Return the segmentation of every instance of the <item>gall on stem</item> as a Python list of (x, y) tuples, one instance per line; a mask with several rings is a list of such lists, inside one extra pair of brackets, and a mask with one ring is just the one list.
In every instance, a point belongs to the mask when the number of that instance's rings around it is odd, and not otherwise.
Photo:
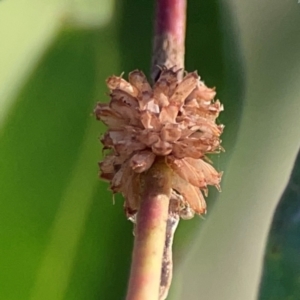
[[(218, 125), (215, 121), (223, 107), (218, 100), (214, 100), (215, 90), (207, 87), (200, 79), (196, 72), (187, 73), (182, 80), (178, 80), (177, 69), (162, 67), (159, 79), (152, 87), (142, 72), (137, 70), (130, 73), (128, 81), (120, 77), (114, 76), (108, 78), (107, 83), (110, 93), (110, 100), (108, 104), (98, 103), (95, 109), (96, 117), (108, 126), (108, 130), (102, 138), (103, 148), (111, 150), (100, 164), (100, 177), (110, 182), (110, 188), (115, 193), (120, 192), (125, 197), (124, 208), (128, 219), (136, 220), (136, 234), (132, 270), (128, 289), (137, 293), (150, 285), (151, 280), (157, 284), (157, 273), (171, 274), (166, 270), (160, 270), (163, 262), (164, 244), (166, 240), (167, 220), (175, 214), (184, 219), (190, 218), (195, 214), (203, 214), (207, 211), (204, 195), (207, 195), (207, 185), (213, 185), (219, 188), (222, 173), (217, 171), (206, 159), (206, 154), (218, 153), (222, 150), (220, 136), (223, 130), (223, 125)], [(136, 249), (141, 247), (140, 240), (150, 248), (156, 249), (156, 262), (151, 264), (157, 268), (146, 275), (146, 267), (136, 267), (147, 263), (147, 257), (141, 258)], [(159, 292), (160, 282), (156, 288), (151, 287), (152, 293)], [(156, 234), (160, 236), (164, 236), (163, 240), (153, 239)], [(138, 297), (131, 296), (127, 299), (138, 299)], [(134, 261), (140, 257), (138, 264)], [(148, 278), (146, 282), (140, 278)]]
[(222, 149), (220, 137), (224, 126), (217, 124), (216, 120), (223, 108), (220, 102), (214, 99), (216, 94), (215, 89), (209, 88), (202, 82), (196, 72), (184, 73), (184, 49), (186, 10), (186, 0), (157, 0), (153, 49), (152, 70), (151, 74), (152, 84), (150, 84), (143, 72), (136, 70), (130, 73), (127, 80), (118, 76), (111, 76), (106, 81), (110, 94), (109, 104), (98, 103), (95, 109), (96, 118), (106, 124), (108, 129), (101, 139), (104, 149), (109, 150), (103, 161), (99, 163), (100, 177), (109, 182), (112, 193), (121, 193), (124, 197), (124, 208), (126, 216), (135, 223), (135, 237), (130, 276), (126, 300), (141, 300), (166, 299), (172, 278), (172, 244), (175, 230), (180, 219), (190, 219), (196, 214), (206, 214), (206, 203), (204, 198), (208, 192), (207, 185), (214, 185), (219, 189), (222, 173), (216, 171), (207, 158), (207, 154), (219, 153)]

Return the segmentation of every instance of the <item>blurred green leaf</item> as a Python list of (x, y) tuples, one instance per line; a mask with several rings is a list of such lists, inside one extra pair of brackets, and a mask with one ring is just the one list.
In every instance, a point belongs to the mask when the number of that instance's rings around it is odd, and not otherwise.
[[(106, 191), (107, 185), (98, 181), (97, 176), (100, 145), (96, 138), (100, 135), (99, 126), (91, 116), (95, 101), (105, 94), (104, 79), (115, 68), (118, 56), (114, 48), (113, 28), (107, 28), (103, 31), (65, 28), (61, 32), (19, 93), (1, 134), (0, 151), (1, 212), (3, 216), (0, 221), (1, 241), (5, 247), (1, 247), (1, 298), (9, 299), (85, 299), (88, 293), (90, 299), (98, 299), (99, 282), (103, 284), (101, 290), (106, 290), (111, 294), (116, 293), (118, 299), (124, 294), (128, 272), (120, 272), (118, 276), (118, 269), (127, 270), (130, 259), (130, 247), (132, 240), (131, 224), (123, 217), (122, 201), (118, 201), (117, 208), (113, 206), (111, 193)], [(122, 244), (126, 239), (127, 243), (122, 246), (123, 255), (110, 255), (118, 243)], [(116, 279), (123, 282), (123, 289), (116, 290), (113, 283)]]
[(291, 2), (258, 1), (244, 2), (234, 0), (225, 4), (231, 11), (240, 36), (241, 47), (245, 61), (246, 89), (244, 110), (237, 140), (231, 160), (225, 171), (226, 175), (222, 184), (222, 192), (210, 216), (199, 233), (192, 249), (182, 267), (178, 271), (182, 280), (182, 293), (178, 296), (185, 299), (199, 299), (199, 294), (208, 299), (254, 300), (257, 295), (266, 238), (275, 207), (288, 180), (299, 145), (300, 112), (299, 107), (299, 51), (300, 46), (299, 29), (299, 5)]
[[(95, 33), (66, 31), (61, 33), (54, 46), (50, 49), (25, 86), (20, 92), (10, 113), (8, 122), (5, 124), (0, 144), (1, 170), (0, 176), (1, 188), (1, 211), (3, 215), (1, 219), (1, 240), (5, 246), (2, 250), (1, 260), (2, 270), (1, 275), (5, 285), (1, 290), (1, 296), (6, 299), (24, 299), (28, 298), (31, 286), (35, 280), (35, 273), (43, 256), (44, 249), (49, 241), (49, 231), (61, 200), (72, 176), (74, 166), (80, 155), (80, 146), (83, 140), (93, 101), (96, 82), (95, 47), (93, 43)], [(59, 262), (53, 261), (53, 268)], [(14, 288), (18, 282), (18, 289)]]
[(105, 25), (111, 19), (112, 15), (114, 0), (71, 0), (67, 1), (53, 0), (48, 1), (30, 0), (24, 1), (16, 0), (14, 1), (0, 1), (0, 36), (1, 40), (0, 57), (0, 103), (1, 107), (0, 112), (0, 127), (3, 123), (7, 112), (17, 95), (20, 88), (25, 82), (41, 56), (54, 39), (61, 27), (66, 21), (76, 26), (80, 25), (89, 28)]
[(274, 217), (272, 222), (265, 259), (262, 282), (260, 288), (260, 292), (259, 299), (264, 300), (295, 300), (300, 298), (300, 261), (299, 257), (300, 247), (300, 163), (300, 152), (299, 152), (291, 177), (283, 195), (276, 209)]

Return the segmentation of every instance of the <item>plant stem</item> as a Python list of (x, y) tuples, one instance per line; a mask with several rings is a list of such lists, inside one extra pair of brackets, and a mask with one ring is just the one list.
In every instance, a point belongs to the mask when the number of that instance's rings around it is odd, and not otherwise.
[(152, 67), (151, 76), (154, 83), (157, 79), (160, 71), (157, 66), (165, 66), (169, 68), (175, 66), (179, 69), (184, 69), (185, 41), (186, 17), (186, 0), (157, 0), (156, 9), (154, 36), (153, 45)]
[[(127, 296), (126, 300), (152, 300), (163, 299), (167, 296), (172, 276), (172, 244), (174, 232), (179, 221), (179, 217), (169, 213), (169, 208), (172, 184), (172, 172), (166, 164), (164, 157), (158, 157), (153, 165), (149, 170), (142, 178), (141, 201), (136, 220), (135, 237), (130, 277)], [(186, 0), (157, 0), (156, 7), (151, 78), (154, 83), (159, 76), (160, 70), (157, 66), (164, 66), (169, 68), (176, 66), (176, 69), (182, 69), (182, 72), (178, 73), (179, 79), (182, 77), (184, 66), (185, 40), (186, 6)]]
[(159, 298), (159, 291), (164, 247), (165, 243), (166, 229), (166, 225), (168, 217), (169, 200), (171, 195), (172, 176), (171, 171), (164, 161), (164, 158), (159, 158), (144, 176), (142, 184), (142, 199), (136, 222), (134, 247), (129, 285), (128, 289), (127, 300), (154, 300)]

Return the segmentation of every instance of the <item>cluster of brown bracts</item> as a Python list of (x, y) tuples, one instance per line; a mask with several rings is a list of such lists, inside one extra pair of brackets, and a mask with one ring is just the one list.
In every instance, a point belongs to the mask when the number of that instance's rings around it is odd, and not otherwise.
[(95, 109), (95, 116), (107, 125), (108, 129), (101, 140), (105, 149), (110, 149), (109, 153), (100, 164), (100, 177), (109, 181), (112, 191), (122, 193), (125, 199), (125, 211), (132, 213), (138, 211), (139, 205), (139, 175), (150, 168), (157, 156), (164, 157), (167, 164), (173, 171), (173, 181), (172, 186), (173, 192), (180, 197), (182, 207), (189, 212), (189, 216), (206, 213), (206, 205), (203, 194), (207, 196), (207, 185), (213, 185), (219, 188), (221, 174), (215, 170), (205, 154), (216, 153), (222, 150), (220, 137), (224, 126), (216, 124), (216, 119), (223, 108), (219, 101), (214, 99), (216, 93), (214, 89), (208, 88), (200, 79), (196, 72), (186, 73), (182, 80), (178, 80), (178, 71), (173, 68), (162, 68), (159, 79), (151, 86), (142, 72), (137, 70), (130, 73), (128, 81), (121, 77), (113, 76), (107, 79), (107, 85), (110, 91), (110, 103), (98, 103)]

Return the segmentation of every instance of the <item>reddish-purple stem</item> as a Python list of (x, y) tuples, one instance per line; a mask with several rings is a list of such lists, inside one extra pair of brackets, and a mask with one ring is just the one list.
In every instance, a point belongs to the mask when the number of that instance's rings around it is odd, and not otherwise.
[(154, 36), (153, 47), (152, 72), (152, 80), (156, 81), (159, 71), (157, 65), (169, 67), (175, 66), (178, 68), (184, 68), (185, 39), (186, 19), (186, 0), (157, 0)]
[(165, 33), (170, 33), (173, 37), (177, 39), (178, 43), (184, 44), (185, 38), (185, 34), (184, 36), (185, 31), (186, 5), (186, 1), (178, 0), (162, 0), (158, 2), (157, 7), (157, 11), (156, 26), (155, 31), (157, 35), (162, 35)]
[(127, 296), (126, 300), (158, 300), (160, 291), (160, 284), (163, 256), (166, 234), (166, 230), (168, 215), (169, 201), (171, 194), (172, 174), (169, 168), (165, 163), (163, 157), (158, 159), (146, 174), (142, 177), (141, 200), (140, 208), (137, 215), (135, 233), (134, 250), (133, 250), (131, 271)]
[[(164, 161), (164, 157), (159, 157), (144, 177), (141, 190), (141, 199), (140, 208), (137, 216), (136, 223), (135, 239), (130, 277), (127, 296), (126, 300), (151, 300), (164, 299), (167, 295), (170, 284), (172, 269), (172, 255), (171, 250), (172, 236), (172, 232), (176, 227), (171, 222), (174, 216), (169, 214), (169, 206), (171, 194), (172, 182), (172, 173)], [(156, 7), (154, 36), (153, 43), (152, 66), (151, 77), (154, 83), (157, 79), (161, 70), (156, 66), (171, 68), (184, 69), (186, 10), (186, 0), (157, 0)], [(178, 78), (182, 77), (183, 72), (178, 72)], [(167, 231), (167, 223), (172, 225)]]

